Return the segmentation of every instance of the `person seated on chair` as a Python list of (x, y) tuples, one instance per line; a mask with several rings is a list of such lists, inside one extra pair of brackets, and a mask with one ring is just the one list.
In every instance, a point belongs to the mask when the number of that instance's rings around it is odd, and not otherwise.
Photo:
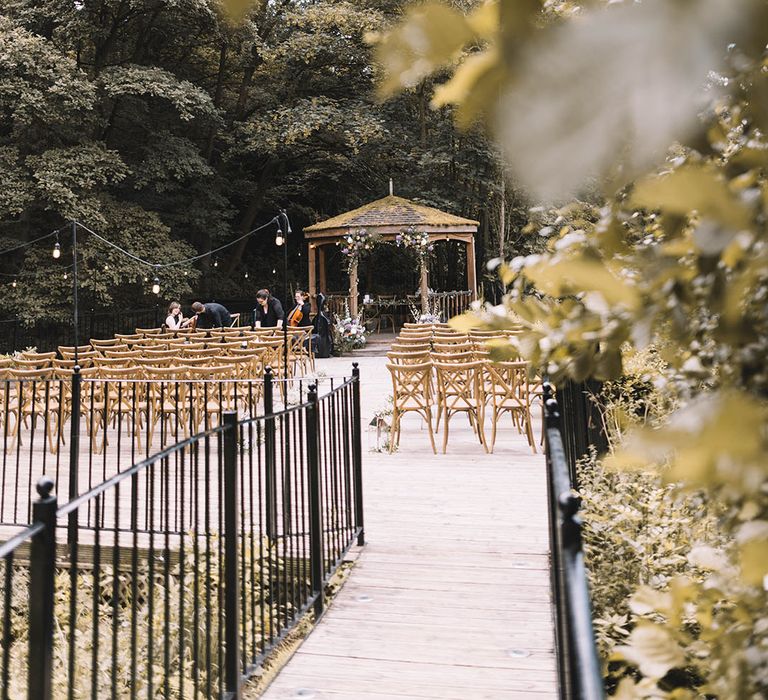
[(174, 301), (170, 303), (167, 313), (168, 314), (164, 324), (169, 330), (176, 330), (188, 326), (190, 320), (183, 317), (180, 302)]
[(308, 292), (297, 290), (295, 294), (295, 299), (296, 305), (291, 311), (288, 316), (288, 326), (293, 327), (307, 327), (312, 325), (311, 316), (311, 306), (309, 300), (310, 296)]
[(230, 327), (232, 324), (232, 319), (229, 312), (223, 305), (213, 302), (204, 304), (200, 302), (194, 302), (191, 307), (196, 316), (196, 328), (200, 328), (204, 329), (211, 328)]
[(253, 312), (254, 327), (273, 327), (282, 328), (285, 317), (285, 315), (282, 305), (279, 300), (272, 296), (268, 289), (260, 289), (256, 295), (257, 305)]

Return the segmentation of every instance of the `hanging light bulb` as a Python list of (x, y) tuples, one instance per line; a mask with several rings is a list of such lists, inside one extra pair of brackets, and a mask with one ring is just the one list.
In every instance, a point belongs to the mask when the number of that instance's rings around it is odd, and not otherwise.
[(104, 271), (108, 271), (109, 269), (109, 265), (107, 264), (105, 264), (104, 269)]
[(283, 233), (281, 229), (278, 228), (275, 240), (275, 245), (279, 247), (283, 245), (284, 241)]
[(64, 272), (63, 277), (64, 280), (67, 280), (68, 278), (68, 273), (66, 272)]
[(58, 232), (56, 235), (56, 239), (52, 254), (53, 258), (56, 259), (60, 258), (61, 254), (61, 250), (59, 241), (58, 236)]
[(216, 257), (214, 258), (213, 267), (216, 268), (218, 267), (218, 258)]
[(244, 278), (247, 279), (248, 279), (249, 275), (248, 271), (246, 270), (244, 274)]
[(15, 278), (12, 283), (12, 287), (15, 288), (17, 287), (17, 281)]
[(272, 273), (274, 275), (276, 274), (276, 270), (277, 269), (273, 268)]
[(152, 293), (158, 295), (159, 295), (160, 291), (160, 282), (159, 278), (155, 277), (153, 281), (152, 289)]

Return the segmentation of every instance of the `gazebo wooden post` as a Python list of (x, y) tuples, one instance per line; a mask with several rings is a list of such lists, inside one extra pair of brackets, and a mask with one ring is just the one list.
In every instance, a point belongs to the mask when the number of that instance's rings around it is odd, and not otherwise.
[[(307, 291), (309, 292), (310, 296), (312, 311), (317, 314), (317, 307), (316, 296), (317, 292), (316, 275), (316, 249), (315, 244), (310, 243), (308, 247), (308, 283), (309, 287)], [(322, 263), (322, 256), (321, 259), (321, 265)]]
[(466, 242), (467, 272), (467, 279), (472, 301), (477, 300), (477, 286), (476, 271), (475, 248), (474, 236), (471, 240)]
[(320, 290), (325, 294), (327, 294), (327, 282), (326, 259), (326, 250), (324, 245), (318, 245), (319, 275)]
[(350, 266), (349, 277), (349, 304), (350, 316), (353, 318), (357, 316), (358, 310), (358, 261), (354, 260)]
[(420, 283), (421, 305), (421, 310), (422, 314), (429, 314), (428, 299), (428, 294), (429, 290), (428, 283), (428, 266), (426, 260), (422, 260), (420, 263)]

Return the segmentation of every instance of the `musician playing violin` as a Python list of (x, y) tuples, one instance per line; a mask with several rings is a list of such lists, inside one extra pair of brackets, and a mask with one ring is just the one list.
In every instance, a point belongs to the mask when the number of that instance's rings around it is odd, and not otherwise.
[(309, 293), (298, 289), (295, 294), (295, 299), (296, 305), (291, 311), (288, 316), (288, 325), (294, 327), (304, 327), (312, 325), (310, 316), (311, 310), (311, 306), (309, 301), (310, 297)]

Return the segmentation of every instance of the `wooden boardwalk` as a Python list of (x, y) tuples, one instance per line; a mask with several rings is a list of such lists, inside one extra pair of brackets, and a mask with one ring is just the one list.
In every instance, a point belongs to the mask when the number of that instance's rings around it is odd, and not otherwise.
[[(448, 454), (433, 456), (426, 433), (417, 418), (404, 419), (400, 450), (393, 455), (368, 452), (365, 423), (363, 429), (366, 542), (351, 574), (327, 613), (262, 696), (270, 700), (300, 699), (371, 700), (420, 698), (541, 700), (557, 697), (551, 601), (549, 587), (545, 469), (542, 454), (532, 455), (526, 441), (510, 424), (498, 434), (495, 454), (486, 456), (463, 416), (452, 420)], [(361, 357), (363, 419), (366, 424), (392, 392), (384, 357)], [(349, 358), (318, 361), (318, 368), (330, 375), (348, 372)]]

